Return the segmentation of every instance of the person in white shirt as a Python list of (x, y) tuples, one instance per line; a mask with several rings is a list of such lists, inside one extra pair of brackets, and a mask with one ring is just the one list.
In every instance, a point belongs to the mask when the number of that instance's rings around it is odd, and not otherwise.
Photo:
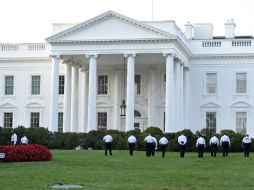
[(217, 149), (219, 145), (219, 139), (215, 136), (213, 136), (213, 138), (212, 136), (209, 142), (209, 143), (211, 147), (211, 155), (212, 157), (216, 157)]
[(202, 137), (200, 137), (197, 139), (196, 146), (198, 150), (198, 156), (199, 158), (203, 158), (204, 147), (205, 148), (206, 147), (206, 143), (204, 138)]
[(146, 144), (146, 156), (150, 157), (152, 153), (153, 144), (155, 143), (153, 138), (149, 133), (149, 135), (145, 137), (144, 141)]
[(157, 149), (158, 145), (157, 139), (153, 136), (152, 135), (153, 141), (151, 152), (151, 155), (154, 156), (155, 154), (155, 150)]
[(252, 142), (251, 139), (248, 134), (243, 138), (242, 142), (244, 153), (244, 157), (249, 157), (249, 153), (251, 142)]
[(23, 136), (21, 139), (21, 143), (24, 144), (28, 144), (28, 140), (26, 136)]
[(162, 157), (165, 157), (165, 154), (168, 143), (168, 139), (164, 137), (162, 137), (159, 141), (160, 148), (162, 152)]
[(16, 145), (17, 141), (17, 137), (18, 138), (15, 132), (14, 131), (11, 137), (11, 143), (14, 145)]
[(222, 146), (223, 156), (223, 157), (227, 157), (228, 155), (230, 144), (230, 140), (228, 136), (227, 135), (223, 135), (220, 140), (220, 145)]
[(185, 154), (185, 149), (187, 141), (187, 137), (185, 135), (181, 134), (178, 138), (179, 147), (180, 151), (180, 157), (183, 158)]
[(128, 141), (129, 148), (129, 152), (130, 156), (133, 156), (133, 152), (135, 147), (136, 141), (137, 141), (135, 136), (131, 135), (128, 139), (127, 141)]
[(112, 155), (112, 143), (113, 139), (111, 135), (107, 135), (105, 136), (104, 136), (103, 140), (105, 143), (105, 156), (107, 156), (107, 151), (109, 151), (109, 154)]

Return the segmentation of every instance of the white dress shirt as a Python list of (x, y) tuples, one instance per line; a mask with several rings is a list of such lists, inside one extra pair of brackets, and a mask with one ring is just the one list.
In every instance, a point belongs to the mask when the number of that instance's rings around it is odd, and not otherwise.
[[(180, 135), (178, 138), (178, 143), (182, 145), (185, 145), (187, 143), (187, 139), (185, 135)], [(182, 142), (183, 142), (183, 143), (182, 144)]]
[(105, 137), (104, 135), (103, 141), (106, 143), (112, 142), (113, 140), (112, 136), (110, 135), (106, 135)]
[(212, 145), (210, 144), (215, 144), (219, 145), (219, 139), (215, 136), (214, 136), (210, 139), (209, 144)]
[(155, 147), (157, 150), (158, 142), (157, 144), (157, 139), (154, 137), (152, 137), (153, 141), (155, 143)]
[(249, 136), (245, 136), (242, 141), (244, 143), (248, 144), (252, 142), (250, 137)]
[(149, 136), (145, 137), (144, 141), (148, 143), (153, 143), (154, 141), (153, 137), (151, 135), (147, 135)]
[(202, 145), (204, 145), (206, 148), (206, 143), (204, 138), (203, 137), (199, 137), (197, 140), (196, 145), (197, 148), (199, 144)]
[(222, 145), (222, 142), (228, 142), (230, 147), (230, 140), (228, 136), (227, 135), (223, 135), (220, 140), (220, 144)]
[(165, 145), (169, 143), (168, 142), (167, 138), (163, 137), (159, 140), (159, 144), (161, 145)]
[(128, 143), (136, 143), (136, 137), (132, 135), (128, 138)]
[(17, 141), (17, 136), (14, 132), (13, 135), (11, 137), (11, 142), (13, 142), (13, 145), (16, 145)]
[(24, 144), (28, 144), (28, 140), (26, 136), (23, 136), (21, 139), (21, 143)]

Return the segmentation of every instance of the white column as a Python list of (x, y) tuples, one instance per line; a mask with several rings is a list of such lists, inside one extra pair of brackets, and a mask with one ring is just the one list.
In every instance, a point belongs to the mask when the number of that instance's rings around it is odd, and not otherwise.
[(58, 131), (58, 101), (59, 75), (59, 62), (60, 58), (61, 57), (53, 55), (55, 56), (52, 56), (52, 65), (51, 82), (51, 94), (50, 111), (50, 123), (49, 130), (53, 132)]
[(163, 56), (166, 56), (166, 86), (165, 105), (165, 132), (174, 132), (175, 130), (175, 112), (174, 107), (175, 109), (174, 102), (174, 57), (171, 55), (173, 54), (167, 54)]
[(73, 65), (72, 70), (72, 76), (71, 93), (71, 132), (78, 132), (78, 88), (79, 70), (79, 66), (77, 65)]
[(148, 90), (148, 127), (152, 126), (156, 126), (156, 119), (155, 100), (156, 93), (155, 84), (155, 70), (154, 68), (149, 71), (149, 75)]
[(90, 58), (89, 67), (89, 82), (88, 107), (88, 121), (87, 132), (94, 130), (97, 130), (96, 109), (96, 98), (97, 92), (96, 94), (97, 84), (97, 55), (87, 55), (88, 58)]
[(176, 113), (175, 118), (176, 118), (175, 123), (175, 130), (178, 131), (181, 129), (180, 126), (180, 117), (181, 113), (180, 109), (181, 99), (180, 95), (181, 91), (180, 82), (181, 84), (180, 74), (181, 70), (180, 72), (180, 61), (178, 60), (176, 61), (175, 62), (175, 101), (176, 99), (175, 106), (175, 115)]
[(82, 100), (81, 111), (81, 121), (82, 119), (81, 125), (79, 129), (79, 132), (86, 132), (87, 130), (87, 124), (88, 108), (88, 70), (84, 68), (80, 71), (82, 71), (82, 93), (81, 98), (83, 101)]
[(113, 129), (117, 130), (121, 130), (120, 116), (120, 112), (121, 98), (122, 97), (121, 94), (120, 89), (121, 91), (121, 80), (119, 79), (121, 79), (120, 75), (121, 77), (121, 73), (118, 69), (116, 72), (115, 70), (115, 80), (114, 91), (115, 89), (114, 98), (114, 124)]
[(186, 66), (183, 70), (183, 101), (184, 99), (183, 106), (183, 110), (184, 118), (183, 129), (186, 128), (188, 128), (189, 122), (189, 100), (188, 96), (189, 92), (189, 71), (187, 67)]
[(184, 93), (183, 95), (184, 91), (184, 82), (183, 73), (184, 71), (183, 70), (184, 66), (181, 62), (180, 67), (180, 120), (179, 125), (180, 129), (178, 130), (183, 130), (184, 128), (184, 126), (183, 126), (185, 118), (184, 117)]
[(126, 131), (134, 130), (134, 93), (134, 86), (135, 68), (135, 54), (131, 54), (127, 55), (127, 87), (126, 106)]
[(64, 115), (63, 122), (63, 132), (70, 132), (70, 128), (71, 110), (71, 74), (72, 76), (71, 69), (71, 65), (67, 63), (65, 65), (65, 78), (64, 95), (64, 112), (63, 117)]

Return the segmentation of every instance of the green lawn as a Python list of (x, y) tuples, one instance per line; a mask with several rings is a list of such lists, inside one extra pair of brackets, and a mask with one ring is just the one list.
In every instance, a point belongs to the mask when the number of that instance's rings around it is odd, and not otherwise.
[(113, 151), (113, 156), (109, 156), (105, 157), (103, 151), (66, 151), (56, 150), (51, 152), (53, 153), (53, 160), (48, 162), (7, 163), (0, 162), (0, 190), (29, 190), (52, 189), (46, 186), (58, 182), (85, 185), (82, 189), (115, 190), (121, 189), (126, 190), (138, 189), (145, 190), (169, 190), (173, 189), (192, 190), (210, 189), (214, 190), (221, 189), (254, 189), (254, 154), (248, 158), (244, 158), (242, 153), (230, 153), (228, 158), (223, 158), (220, 152), (217, 158), (211, 158), (207, 152), (203, 159), (197, 158), (197, 153), (186, 153), (186, 158), (180, 158), (178, 153), (167, 152), (165, 158), (162, 158), (160, 152), (156, 153), (155, 157), (147, 158), (143, 152), (134, 152), (134, 156), (130, 157), (127, 151)]

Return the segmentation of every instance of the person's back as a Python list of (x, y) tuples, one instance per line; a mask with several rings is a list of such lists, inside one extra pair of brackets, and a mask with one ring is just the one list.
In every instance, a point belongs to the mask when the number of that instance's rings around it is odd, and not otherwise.
[(244, 152), (244, 156), (247, 157), (249, 157), (249, 154), (251, 142), (251, 137), (250, 139), (249, 135), (247, 135), (243, 138), (242, 143)]
[(159, 141), (161, 152), (162, 150), (162, 157), (165, 157), (165, 154), (168, 142), (167, 138), (163, 137), (159, 140)]
[(111, 135), (107, 135), (103, 137), (103, 141), (105, 142), (105, 156), (107, 156), (107, 151), (109, 150), (110, 155), (112, 155), (111, 144), (113, 140), (113, 139)]
[(228, 136), (227, 135), (223, 135), (220, 140), (220, 143), (222, 147), (223, 157), (227, 157), (228, 155), (230, 143), (230, 140)]
[(21, 143), (24, 144), (28, 144), (28, 140), (26, 136), (23, 136), (21, 139)]
[(217, 149), (219, 145), (219, 139), (215, 136), (214, 136), (210, 139), (209, 143), (211, 147), (211, 155), (212, 157), (216, 157), (217, 151)]
[(132, 135), (127, 139), (127, 140), (129, 148), (129, 153), (132, 157), (133, 155), (133, 154), (136, 142), (136, 137)]
[(197, 139), (196, 146), (198, 150), (198, 157), (202, 158), (203, 156), (204, 149), (206, 146), (205, 139), (202, 137), (200, 137)]
[(13, 145), (16, 145), (17, 141), (17, 137), (16, 133), (13, 133), (11, 137), (11, 141)]
[(185, 154), (185, 148), (187, 141), (187, 137), (185, 135), (181, 134), (178, 138), (179, 147), (180, 151), (180, 157), (183, 158)]

